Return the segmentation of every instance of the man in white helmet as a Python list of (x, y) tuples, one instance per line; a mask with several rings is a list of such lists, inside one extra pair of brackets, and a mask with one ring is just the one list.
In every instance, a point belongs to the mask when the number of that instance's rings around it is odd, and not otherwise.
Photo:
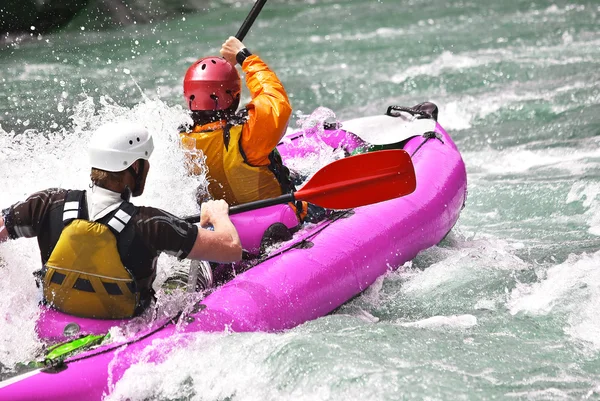
[(130, 195), (138, 196), (143, 193), (150, 164), (148, 160), (154, 148), (151, 134), (141, 125), (129, 122), (104, 124), (94, 134), (89, 145), (92, 187), (91, 191), (49, 189), (35, 193), (26, 200), (15, 204), (0, 213), (0, 242), (21, 237), (37, 237), (43, 266), (39, 274), (45, 304), (62, 312), (82, 317), (109, 319), (129, 318), (138, 315), (148, 307), (153, 297), (152, 284), (156, 276), (156, 261), (160, 253), (165, 252), (178, 257), (227, 263), (240, 260), (242, 252), (239, 236), (228, 215), (228, 204), (222, 200), (205, 202), (202, 206), (200, 227), (212, 225), (215, 231), (200, 228), (162, 210), (150, 207), (138, 207), (129, 202)]

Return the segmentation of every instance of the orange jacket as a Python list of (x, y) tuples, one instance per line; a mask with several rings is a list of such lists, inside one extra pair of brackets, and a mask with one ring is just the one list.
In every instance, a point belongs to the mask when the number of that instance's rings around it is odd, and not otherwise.
[(254, 54), (245, 59), (242, 68), (246, 76), (246, 83), (252, 97), (247, 106), (249, 119), (242, 129), (241, 145), (249, 164), (257, 166), (268, 165), (269, 161), (268, 157), (282, 138), (285, 133), (292, 109), (286, 92), (282, 84), (277, 77), (259, 57)]

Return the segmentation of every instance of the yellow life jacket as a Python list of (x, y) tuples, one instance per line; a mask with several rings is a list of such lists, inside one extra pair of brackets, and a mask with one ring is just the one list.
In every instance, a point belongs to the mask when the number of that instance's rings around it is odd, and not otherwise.
[(52, 307), (65, 313), (81, 317), (108, 319), (132, 318), (140, 305), (140, 286), (148, 286), (152, 283), (137, 283), (131, 273), (122, 263), (117, 238), (123, 231), (135, 212), (134, 206), (128, 202), (124, 202), (113, 212), (108, 215), (106, 224), (89, 221), (81, 217), (86, 206), (83, 200), (83, 191), (70, 191), (65, 200), (63, 211), (63, 221), (64, 227), (44, 267), (43, 284), (44, 301)]
[(270, 156), (271, 164), (266, 166), (253, 166), (247, 163), (240, 141), (243, 125), (236, 125), (229, 124), (211, 131), (204, 131), (180, 132), (183, 148), (189, 150), (191, 173), (200, 174), (197, 157), (197, 150), (201, 150), (202, 154), (206, 157), (205, 162), (208, 169), (209, 193), (215, 199), (224, 199), (231, 205), (241, 204), (253, 201), (277, 197), (293, 188), (289, 178), (289, 172), (284, 166), (276, 150)]

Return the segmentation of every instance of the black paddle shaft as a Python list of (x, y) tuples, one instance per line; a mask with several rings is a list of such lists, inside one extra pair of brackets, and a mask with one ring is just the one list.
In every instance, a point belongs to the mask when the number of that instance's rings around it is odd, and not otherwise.
[(250, 12), (242, 24), (240, 28), (235, 36), (238, 40), (243, 41), (250, 28), (261, 11), (263, 7), (267, 0), (257, 0)]
[[(293, 193), (288, 193), (275, 198), (260, 200), (230, 207), (229, 212), (230, 215), (236, 214), (248, 211), (276, 205), (294, 202), (295, 198)], [(187, 222), (192, 224), (200, 222), (200, 214), (189, 216), (184, 218)]]

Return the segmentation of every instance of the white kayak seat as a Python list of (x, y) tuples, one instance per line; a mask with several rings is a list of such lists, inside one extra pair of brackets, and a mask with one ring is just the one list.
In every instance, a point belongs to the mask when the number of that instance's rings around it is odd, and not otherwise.
[(419, 118), (408, 113), (402, 113), (395, 117), (384, 115), (374, 116), (354, 119), (343, 122), (341, 128), (354, 134), (364, 141), (372, 145), (387, 145), (400, 142), (415, 136), (420, 136), (427, 132), (434, 131), (437, 124), (435, 120)]

